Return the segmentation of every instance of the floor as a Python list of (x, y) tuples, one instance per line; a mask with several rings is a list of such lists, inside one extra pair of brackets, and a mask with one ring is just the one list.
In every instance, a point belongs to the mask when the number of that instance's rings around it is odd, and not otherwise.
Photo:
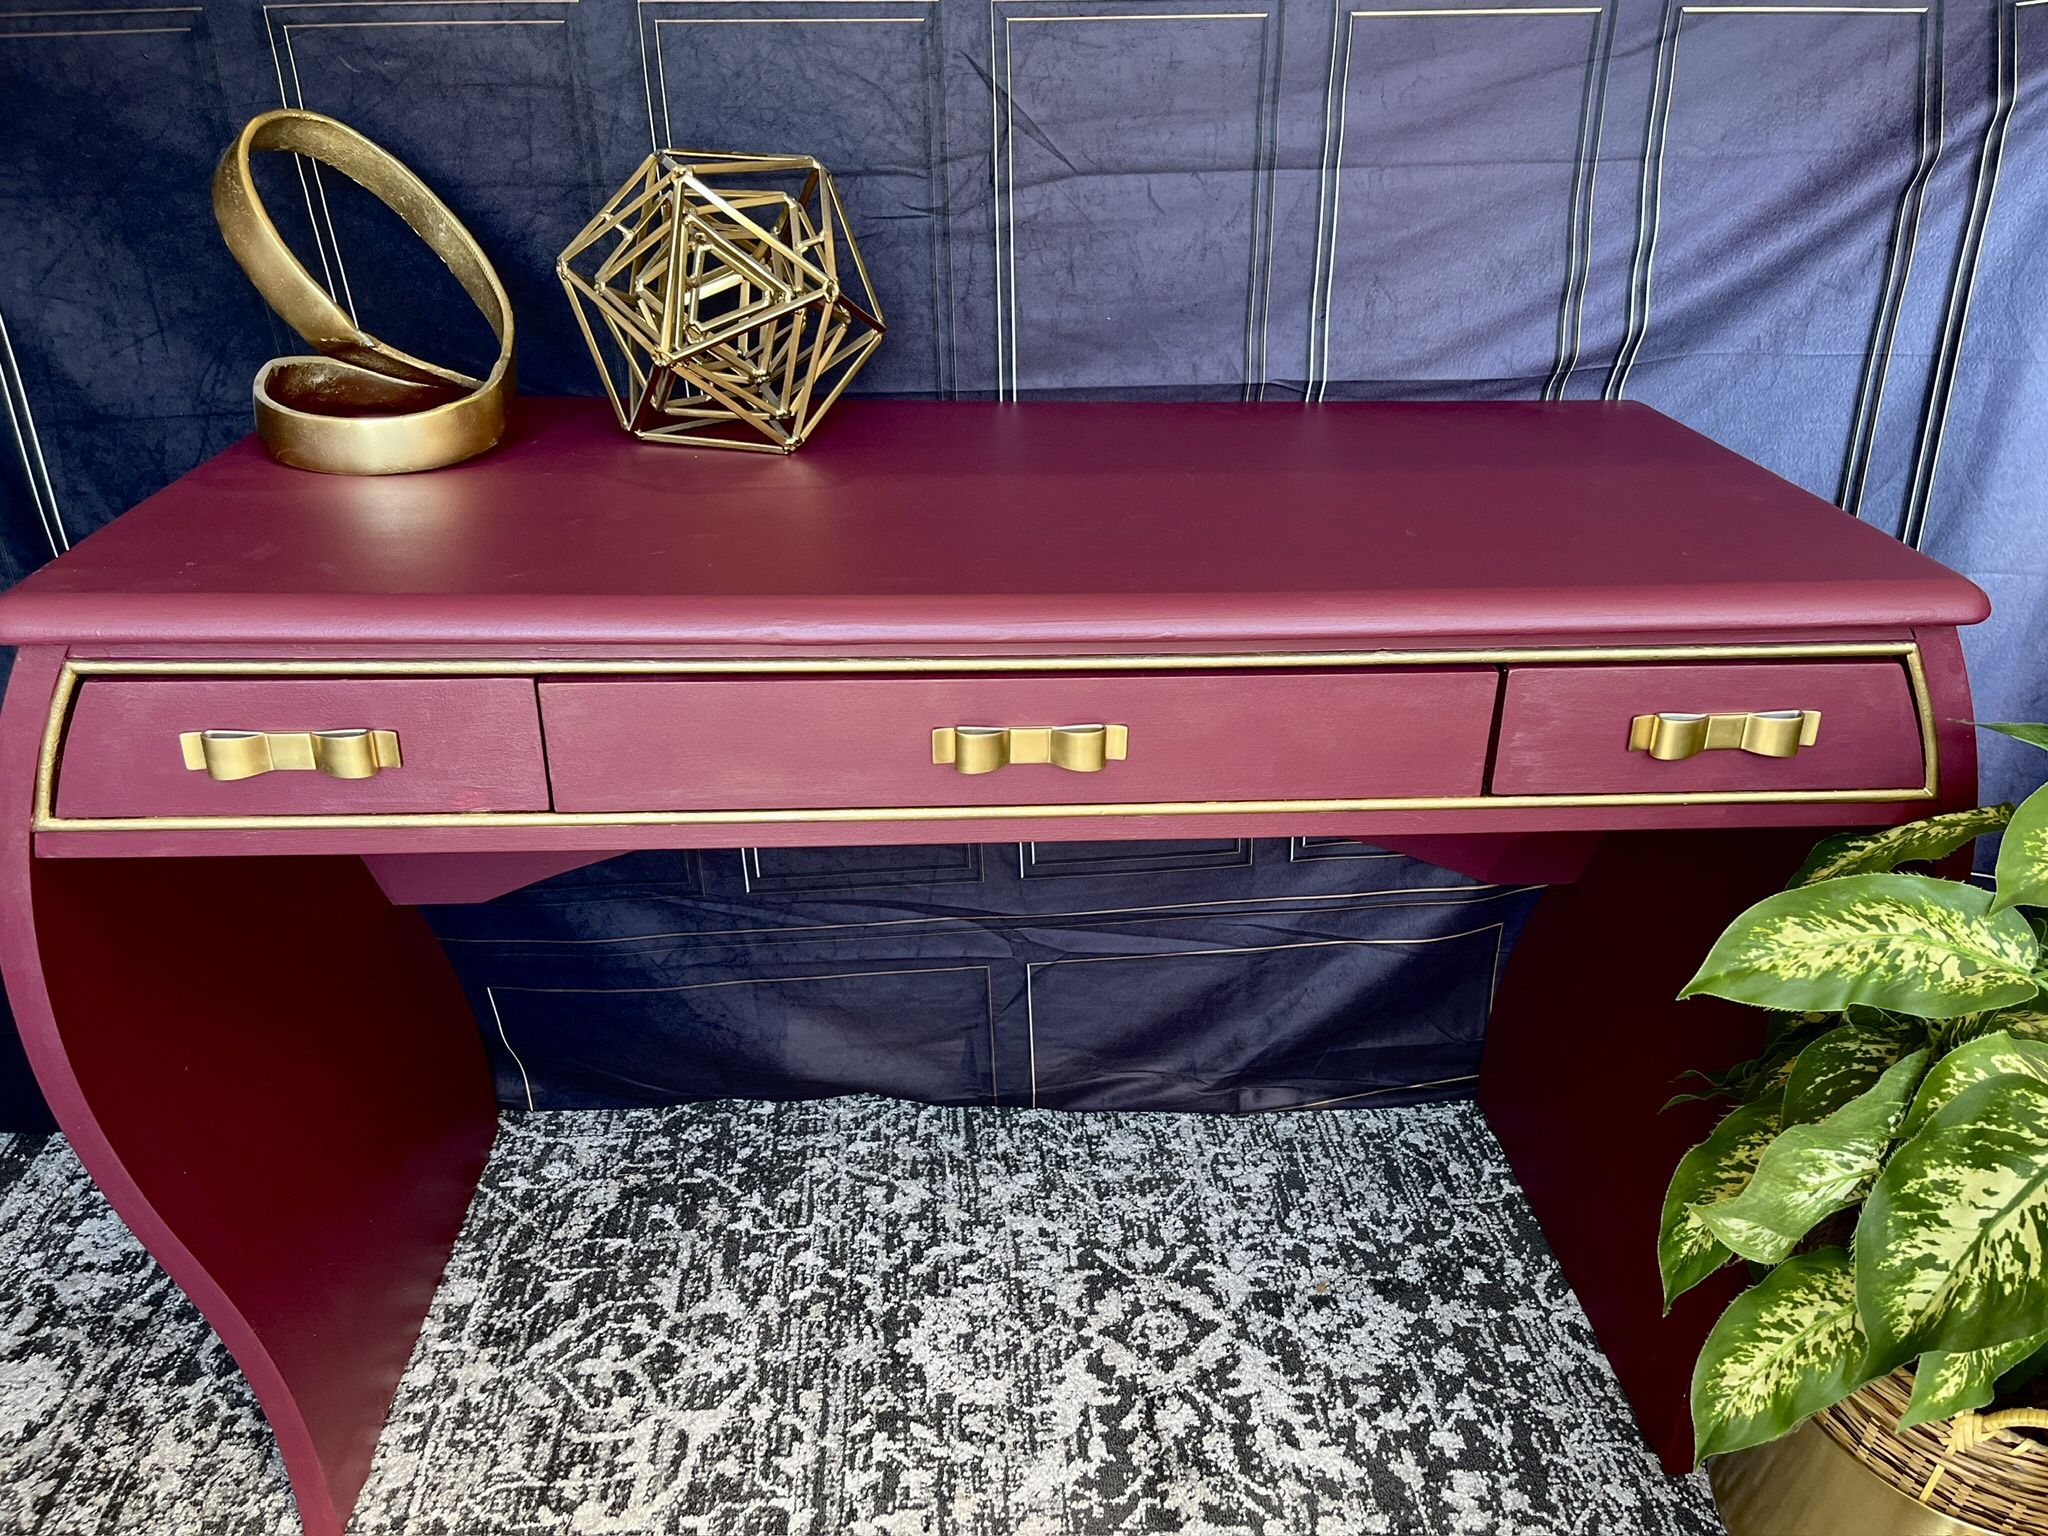
[[(1124, 1531), (1244, 1536), (1707, 1536), (1720, 1531), (1701, 1479), (1665, 1480), (1644, 1448), (1491, 1137), (1470, 1105), (1238, 1118), (936, 1109), (871, 1098), (511, 1116), (396, 1404), (352, 1531), (358, 1536), (1083, 1536)], [(293, 1532), (284, 1481), (253, 1403), (220, 1347), (103, 1205), (62, 1140), (0, 1139), (0, 1528), (83, 1536)]]

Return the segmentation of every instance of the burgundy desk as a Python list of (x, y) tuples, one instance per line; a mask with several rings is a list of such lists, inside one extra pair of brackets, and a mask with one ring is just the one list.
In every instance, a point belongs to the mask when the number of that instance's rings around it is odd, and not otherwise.
[[(1706, 1286), (1661, 1320), (1652, 1244), (1663, 1179), (1704, 1112), (1655, 1113), (1682, 1065), (1733, 1059), (1749, 1042), (1740, 1010), (1670, 1000), (1726, 917), (1785, 878), (1816, 828), (1892, 823), (1972, 800), (1975, 764), (1956, 628), (1988, 612), (1971, 583), (1640, 405), (1020, 406), (852, 403), (797, 457), (722, 456), (631, 443), (594, 403), (525, 402), (509, 443), (476, 463), (416, 477), (346, 480), (281, 469), (243, 442), (0, 597), (0, 641), (22, 646), (0, 715), (0, 960), (34, 1067), (65, 1131), (108, 1199), (227, 1341), (274, 1426), (311, 1536), (340, 1533), (494, 1133), (492, 1091), (471, 1013), (411, 901), (479, 899), (622, 848), (1342, 833), (1416, 853), (1482, 879), (1553, 880), (1503, 981), (1480, 1088), (1483, 1103), (1654, 1444), (1682, 1466), (1690, 1353), (1727, 1292)], [(1819, 711), (1812, 744), (1787, 757), (1723, 748), (1672, 761), (1629, 747), (1638, 714)], [(1113, 731), (947, 736), (947, 728), (1093, 725)], [(323, 730), (389, 731), (317, 744), (343, 778), (301, 767)], [(278, 733), (261, 743), (180, 739), (205, 730)]]

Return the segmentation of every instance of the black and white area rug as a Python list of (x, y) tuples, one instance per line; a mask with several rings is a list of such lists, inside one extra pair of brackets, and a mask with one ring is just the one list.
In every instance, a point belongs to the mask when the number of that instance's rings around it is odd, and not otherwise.
[[(509, 1116), (465, 1233), (397, 1400), (352, 1532), (368, 1536), (1085, 1536), (1129, 1532), (1256, 1536), (1705, 1536), (1719, 1531), (1702, 1479), (1666, 1480), (1648, 1453), (1493, 1141), (1471, 1105), (1236, 1118), (937, 1109), (874, 1099)], [(0, 1530), (82, 1536), (236, 1536), (294, 1531), (284, 1479), (253, 1402), (222, 1349), (105, 1207), (62, 1141), (0, 1141)]]

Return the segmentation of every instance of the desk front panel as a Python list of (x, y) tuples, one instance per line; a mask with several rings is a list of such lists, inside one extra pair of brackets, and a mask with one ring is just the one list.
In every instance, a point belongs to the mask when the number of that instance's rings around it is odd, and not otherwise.
[[(1952, 631), (1902, 640), (1303, 654), (836, 658), (591, 656), (56, 658), (34, 807), (39, 852), (78, 857), (100, 853), (586, 851), (633, 847), (1131, 837), (1513, 833), (1655, 826), (1870, 825), (1910, 819), (1970, 774), (1969, 701)], [(365, 776), (280, 770), (240, 779), (193, 768), (189, 733), (220, 728), (298, 734), (356, 728), (391, 730), (404, 759)], [(1811, 715), (1809, 740), (1778, 755), (1703, 743), (1698, 755), (1655, 754), (1631, 743), (1638, 716), (1653, 711)], [(988, 732), (1002, 732), (1009, 756), (990, 764)]]

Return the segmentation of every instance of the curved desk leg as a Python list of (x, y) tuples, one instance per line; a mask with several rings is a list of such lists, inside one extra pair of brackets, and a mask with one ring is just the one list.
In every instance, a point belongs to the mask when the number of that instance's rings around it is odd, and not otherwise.
[(24, 655), (0, 721), (0, 781), (9, 815), (0, 840), (0, 960), (32, 1064), (64, 1132), (115, 1210), (213, 1325), (248, 1378), (276, 1434), (308, 1536), (340, 1536), (495, 1132), (493, 1091), (471, 1012), (418, 913), (389, 905), (356, 858), (33, 859), (25, 815), (35, 743), (54, 668)]
[[(1674, 1474), (1693, 1465), (1688, 1389), (1698, 1346), (1745, 1277), (1730, 1267), (1686, 1295), (1664, 1317), (1654, 1243), (1664, 1190), (1679, 1156), (1706, 1135), (1727, 1105), (1694, 1103), (1659, 1112), (1687, 1069), (1723, 1067), (1754, 1054), (1761, 1041), (1762, 1013), (1709, 998), (1674, 1001), (1728, 921), (1748, 905), (1780, 889), (1817, 839), (1833, 829), (1730, 829), (1608, 833), (1578, 882), (1547, 890), (1515, 948), (1488, 1028), (1478, 1099), (1589, 1319), (1650, 1444)], [(1931, 694), (1940, 768), (1937, 798), (1895, 807), (1898, 821), (1976, 804), (1976, 751), (1962, 652), (1953, 629), (1917, 633)], [(1967, 850), (1946, 873), (1961, 878), (1969, 867)]]
[(1688, 1068), (1725, 1066), (1754, 1053), (1761, 1042), (1761, 1014), (1713, 998), (1674, 1001), (1729, 918), (1782, 883), (1817, 837), (1812, 831), (1610, 834), (1579, 881), (1546, 890), (1512, 953), (1488, 1029), (1477, 1097), (1652, 1447), (1674, 1474), (1692, 1466), (1688, 1384), (1698, 1347), (1741, 1279), (1728, 1269), (1682, 1298), (1665, 1318), (1655, 1248), (1663, 1191), (1680, 1154), (1707, 1134), (1723, 1105), (1691, 1104), (1660, 1112)]
[(1822, 831), (1737, 829), (1725, 832), (1610, 833), (1581, 881), (1547, 890), (1515, 947), (1489, 1026), (1477, 1097), (1649, 1441), (1674, 1474), (1693, 1465), (1689, 1389), (1697, 1350), (1723, 1307), (1747, 1281), (1739, 1266), (1726, 1269), (1682, 1297), (1665, 1317), (1654, 1248), (1664, 1189), (1681, 1154), (1704, 1137), (1728, 1106), (1724, 1100), (1662, 1108), (1688, 1069), (1724, 1067), (1754, 1054), (1761, 1044), (1762, 1012), (1704, 997), (1678, 1003), (1676, 996), (1727, 923), (1746, 906), (1780, 888)]

